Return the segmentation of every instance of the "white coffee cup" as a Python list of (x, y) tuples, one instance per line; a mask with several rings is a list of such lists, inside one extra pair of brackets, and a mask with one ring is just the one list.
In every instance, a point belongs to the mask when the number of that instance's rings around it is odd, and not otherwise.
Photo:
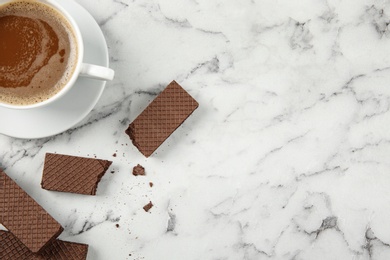
[[(61, 14), (69, 23), (74, 33), (77, 46), (77, 60), (76, 60), (73, 73), (66, 84), (62, 88), (59, 92), (52, 96), (48, 99), (41, 102), (28, 105), (16, 105), (5, 103), (0, 102), (0, 106), (12, 109), (31, 109), (48, 105), (63, 96), (72, 88), (76, 81), (79, 76), (92, 78), (102, 80), (112, 80), (115, 74), (113, 70), (109, 68), (101, 66), (85, 63), (83, 63), (84, 50), (84, 46), (82, 36), (79, 28), (77, 24), (70, 14), (59, 4), (53, 0), (34, 0), (35, 2), (39, 2), (47, 5), (53, 8)], [(0, 6), (8, 3), (13, 2), (16, 0), (0, 0)]]

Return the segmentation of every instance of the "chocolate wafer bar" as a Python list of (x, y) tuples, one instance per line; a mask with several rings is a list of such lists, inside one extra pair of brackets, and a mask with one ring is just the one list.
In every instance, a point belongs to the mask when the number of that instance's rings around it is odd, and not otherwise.
[(88, 250), (88, 245), (70, 242), (61, 241), (56, 239), (51, 243), (46, 246), (40, 253), (34, 253), (29, 250), (19, 239), (10, 232), (4, 231), (0, 231), (0, 259), (5, 260), (22, 260), (26, 259), (31, 260), (85, 260), (87, 256)]
[(112, 161), (81, 157), (60, 154), (46, 153), (45, 159), (42, 180), (41, 184), (42, 188), (53, 191), (68, 192), (89, 195), (95, 195), (98, 184), (104, 174), (112, 163)]
[(198, 106), (198, 102), (191, 97), (177, 82), (173, 81), (160, 93), (160, 95), (152, 101), (149, 105), (129, 126), (125, 132), (129, 135), (133, 143), (144, 156), (148, 157), (174, 132), (193, 112)]
[(18, 238), (29, 250), (35, 253), (42, 249), (53, 240), (59, 236), (63, 229), (59, 223), (53, 218), (33, 199), (26, 193), (10, 178), (2, 171), (0, 169), (0, 223), (2, 224)]
[(0, 233), (0, 259), (5, 260), (27, 259), (31, 259), (33, 255), (33, 253), (15, 236), (10, 232), (1, 230)]

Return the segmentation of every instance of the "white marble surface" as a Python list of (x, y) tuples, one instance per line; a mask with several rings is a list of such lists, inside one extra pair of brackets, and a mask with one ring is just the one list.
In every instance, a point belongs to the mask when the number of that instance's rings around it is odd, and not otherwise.
[[(66, 228), (61, 239), (90, 244), (88, 260), (158, 259), (390, 259), (390, 2), (362, 0), (240, 0), (78, 0), (96, 18), (108, 42), (112, 69), (116, 69), (116, 79), (108, 84), (103, 96), (91, 114), (75, 128), (54, 137), (36, 140), (21, 140), (0, 135), (0, 166)], [(199, 109), (159, 148), (158, 153), (147, 159), (138, 152), (124, 132), (127, 126), (173, 78), (201, 103)], [(113, 165), (101, 182), (95, 197), (49, 192), (39, 188), (45, 152), (57, 152), (113, 160)], [(130, 170), (138, 163), (145, 165), (147, 177), (134, 177)], [(151, 200), (155, 205), (148, 214), (142, 207)]]

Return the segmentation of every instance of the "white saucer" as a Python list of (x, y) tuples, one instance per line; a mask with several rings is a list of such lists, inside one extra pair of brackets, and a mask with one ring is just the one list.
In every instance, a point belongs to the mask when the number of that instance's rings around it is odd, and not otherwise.
[[(102, 81), (84, 78), (79, 78), (73, 87), (62, 97), (58, 100), (44, 107), (28, 110), (16, 110), (0, 108), (0, 133), (9, 136), (18, 138), (29, 139), (41, 138), (51, 136), (66, 131), (86, 117), (97, 103), (104, 89), (106, 81)], [(73, 17), (79, 26), (83, 39), (85, 48), (84, 53), (84, 62), (108, 67), (109, 61), (107, 45), (101, 29), (89, 12), (73, 0), (57, 0)]]

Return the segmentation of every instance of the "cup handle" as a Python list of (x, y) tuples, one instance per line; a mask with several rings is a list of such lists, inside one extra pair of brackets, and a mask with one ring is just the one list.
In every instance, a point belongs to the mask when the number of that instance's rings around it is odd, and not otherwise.
[(105, 80), (113, 80), (115, 72), (111, 69), (106, 67), (96, 65), (85, 63), (84, 62), (81, 66), (80, 74), (78, 75), (85, 77), (96, 79)]

